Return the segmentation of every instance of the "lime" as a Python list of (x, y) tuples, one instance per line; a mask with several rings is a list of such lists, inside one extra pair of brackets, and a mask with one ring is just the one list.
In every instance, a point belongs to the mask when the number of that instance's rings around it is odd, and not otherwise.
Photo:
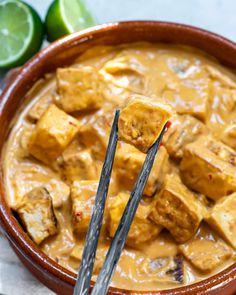
[(55, 0), (51, 5), (48, 11), (45, 22), (46, 22), (47, 35), (49, 41), (53, 41), (63, 36), (74, 32), (79, 31), (90, 26), (94, 26), (95, 22), (92, 16), (87, 9), (83, 1), (81, 0)]
[(36, 11), (28, 5), (18, 0), (7, 0), (0, 2), (0, 68), (10, 68), (22, 65), (25, 62), (40, 49), (43, 39), (44, 32), (44, 28), (40, 18)]

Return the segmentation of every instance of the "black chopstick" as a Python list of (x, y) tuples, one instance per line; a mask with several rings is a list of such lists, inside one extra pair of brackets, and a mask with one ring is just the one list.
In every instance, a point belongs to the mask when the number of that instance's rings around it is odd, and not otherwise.
[(157, 140), (154, 144), (149, 150), (142, 168), (129, 199), (128, 203), (125, 209), (122, 217), (105, 259), (104, 263), (100, 272), (98, 276), (94, 287), (92, 291), (92, 295), (104, 295), (106, 294), (111, 280), (122, 251), (130, 228), (132, 222), (141, 199), (144, 188), (147, 181), (153, 165), (157, 151), (158, 150), (167, 127), (167, 124), (166, 124)]
[(97, 246), (101, 228), (104, 211), (105, 204), (112, 170), (118, 138), (118, 123), (120, 112), (119, 110), (116, 110), (114, 119), (111, 131), (107, 150), (101, 174), (92, 215), (87, 234), (83, 252), (82, 259), (80, 267), (76, 284), (74, 290), (74, 295), (85, 295), (89, 293), (90, 283), (91, 278), (93, 269)]

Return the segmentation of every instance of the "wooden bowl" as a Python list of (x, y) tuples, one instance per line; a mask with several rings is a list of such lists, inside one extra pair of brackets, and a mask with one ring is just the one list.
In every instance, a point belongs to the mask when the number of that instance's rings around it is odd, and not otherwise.
[[(34, 83), (46, 73), (54, 70), (59, 66), (70, 64), (74, 58), (93, 46), (100, 45), (113, 45), (141, 41), (184, 44), (199, 48), (215, 57), (223, 64), (227, 66), (236, 68), (236, 44), (222, 37), (204, 30), (184, 25), (164, 22), (146, 21), (132, 21), (130, 22), (118, 22), (101, 25), (92, 28), (63, 38), (53, 43), (34, 57), (24, 66), (19, 71), (11, 80), (0, 98), (0, 149), (1, 155), (11, 128), (12, 120), (24, 101), (24, 96)], [(58, 294), (72, 294), (76, 278), (75, 274), (57, 264), (49, 258), (41, 251), (37, 247), (23, 230), (13, 215), (7, 203), (4, 186), (2, 161), (0, 161), (0, 222), (5, 234), (14, 250), (25, 266), (43, 283)], [(138, 292), (113, 288), (109, 288), (109, 294), (170, 294), (174, 295), (187, 294), (235, 294), (236, 290), (236, 263), (216, 275), (197, 283), (191, 285), (169, 290), (156, 291), (150, 292)]]

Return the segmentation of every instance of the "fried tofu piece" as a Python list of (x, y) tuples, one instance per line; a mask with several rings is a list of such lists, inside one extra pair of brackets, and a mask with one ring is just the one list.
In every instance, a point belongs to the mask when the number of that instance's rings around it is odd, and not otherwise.
[[(94, 262), (93, 275), (97, 275), (101, 269), (107, 253), (109, 247), (108, 246), (108, 245), (99, 244), (99, 245), (97, 248), (95, 260)], [(70, 255), (71, 257), (77, 259), (80, 263), (82, 259), (83, 249), (83, 245), (79, 244), (74, 247)]]
[(76, 180), (94, 180), (98, 178), (98, 174), (96, 166), (89, 150), (78, 151), (74, 151), (66, 150), (62, 155), (62, 161), (61, 165), (63, 173), (63, 175), (68, 181), (72, 182)]
[[(118, 147), (117, 154), (115, 159), (114, 170), (118, 178), (120, 185), (125, 189), (132, 190), (134, 186), (136, 180), (142, 167), (143, 163), (145, 159), (145, 154), (144, 154), (132, 146), (128, 144), (123, 144), (119, 149)], [(169, 156), (164, 146), (161, 146), (158, 152), (151, 172), (144, 190), (144, 195), (151, 197), (161, 186), (163, 182), (165, 175), (168, 170), (168, 160)]]
[(171, 125), (167, 133), (164, 135), (163, 142), (169, 154), (173, 159), (177, 160), (181, 160), (183, 156), (183, 150), (186, 145), (194, 141), (201, 135), (207, 133), (206, 126), (202, 122), (195, 118), (189, 115), (180, 115), (182, 116), (177, 116), (171, 120)]
[(52, 199), (48, 191), (43, 187), (39, 187), (34, 189), (25, 195), (17, 207), (16, 210), (21, 220), (29, 235), (33, 240), (37, 244), (39, 244), (49, 236), (54, 235), (58, 232), (57, 225), (57, 220), (54, 213), (52, 203)]
[(231, 124), (230, 124), (226, 127), (224, 131), (221, 139), (225, 144), (229, 146), (235, 150), (236, 150), (236, 122)]
[(40, 98), (30, 109), (27, 115), (30, 120), (35, 121), (39, 120), (40, 118), (46, 110), (53, 102), (53, 96), (51, 91), (49, 91), (41, 97)]
[(107, 112), (102, 111), (97, 113), (97, 114), (92, 116), (88, 123), (85, 125), (81, 126), (78, 137), (81, 144), (86, 148), (87, 148), (91, 149), (93, 157), (98, 160), (100, 160), (104, 161), (104, 159), (109, 139), (109, 136), (114, 116), (114, 112), (109, 110), (105, 111)]
[[(140, 244), (147, 242), (156, 238), (160, 232), (162, 227), (156, 224), (147, 218), (150, 213), (151, 208), (150, 204), (140, 203), (135, 216), (128, 235), (126, 242), (126, 244), (132, 247), (138, 246)], [(129, 198), (129, 194), (121, 192), (114, 198), (108, 206), (108, 217), (106, 225), (110, 236), (113, 237), (119, 224), (121, 218)]]
[(167, 175), (164, 185), (163, 189), (161, 191), (156, 197), (150, 217), (153, 221), (169, 230), (169, 231), (176, 241), (180, 243), (183, 243), (190, 239), (194, 235), (197, 230), (205, 212), (203, 205), (197, 199), (191, 191), (186, 187), (184, 185), (178, 177), (177, 175)]
[(146, 153), (150, 147), (154, 144), (161, 132), (164, 126), (172, 115), (172, 110), (170, 106), (166, 104), (152, 100), (151, 98), (139, 95), (132, 95), (130, 100), (126, 107), (121, 111), (119, 120), (118, 127), (119, 138), (125, 142), (131, 144), (141, 151)]
[(50, 194), (52, 198), (53, 208), (59, 208), (68, 201), (70, 194), (70, 187), (61, 180), (53, 178), (45, 184), (45, 188), (47, 189)]
[(202, 136), (196, 141), (190, 144), (185, 147), (182, 161), (180, 167), (181, 175), (184, 183), (189, 187), (203, 194), (216, 201), (222, 197), (230, 194), (236, 190), (236, 152), (222, 143), (210, 137)]
[(122, 88), (134, 93), (144, 93), (146, 75), (145, 74), (147, 70), (140, 60), (139, 61), (138, 56), (134, 56), (133, 54), (127, 54), (118, 56), (115, 58), (107, 62), (101, 70), (101, 73), (104, 77), (106, 81), (112, 83), (118, 87)]
[(57, 89), (60, 96), (60, 103), (64, 111), (69, 112), (69, 113), (78, 111), (99, 109), (103, 102), (103, 98), (101, 90), (102, 82), (103, 84), (102, 78), (96, 69), (92, 67), (87, 66), (80, 68), (61, 68), (57, 69), (56, 78), (57, 76)]
[(46, 164), (49, 164), (57, 158), (71, 141), (75, 136), (78, 132), (79, 128), (79, 122), (74, 118), (58, 108), (54, 105), (51, 105), (42, 116), (37, 123), (35, 129), (32, 134), (29, 145), (29, 152), (36, 158)]
[(185, 79), (179, 81), (177, 89), (168, 89), (163, 92), (163, 99), (172, 105), (175, 109), (178, 114), (186, 114), (191, 115), (199, 119), (204, 122), (205, 122), (208, 116), (209, 108), (210, 105), (209, 100), (211, 96), (212, 86), (209, 79), (205, 78), (204, 79)]
[(74, 181), (71, 187), (72, 212), (73, 222), (74, 231), (77, 233), (82, 234), (86, 233), (86, 232), (88, 228), (92, 212), (92, 210), (95, 200), (97, 190), (98, 186), (98, 182), (89, 180), (85, 180), (81, 181)]
[(222, 85), (223, 86), (231, 88), (236, 89), (236, 80), (234, 75), (231, 71), (224, 69), (226, 68), (217, 69), (216, 66), (206, 65), (205, 67), (208, 72), (213, 79), (220, 82)]
[[(209, 114), (207, 122), (207, 126), (211, 133), (216, 139), (224, 141), (224, 130), (230, 127), (231, 122), (233, 123), (235, 119), (236, 97), (236, 90), (219, 86), (218, 83), (215, 82), (214, 88), (212, 89), (212, 93), (210, 101), (210, 106)], [(229, 126), (225, 125), (229, 122)], [(232, 146), (227, 143), (230, 143), (225, 142), (230, 146)]]
[(228, 243), (230, 243), (233, 248), (236, 249), (236, 193), (234, 193), (230, 195), (219, 200), (211, 210), (206, 220), (210, 226), (218, 232)]
[(232, 256), (232, 249), (223, 242), (219, 240), (217, 241), (210, 240), (197, 238), (199, 239), (194, 239), (184, 244), (179, 246), (179, 248), (182, 253), (191, 263), (195, 267), (201, 272), (206, 273), (213, 271), (217, 267)]

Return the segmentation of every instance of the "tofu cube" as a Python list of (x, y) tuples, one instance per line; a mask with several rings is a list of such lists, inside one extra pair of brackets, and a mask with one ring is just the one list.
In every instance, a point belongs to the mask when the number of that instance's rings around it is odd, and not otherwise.
[(103, 83), (102, 79), (100, 75), (96, 69), (92, 67), (87, 66), (80, 68), (59, 68), (56, 73), (57, 81), (57, 86), (58, 92), (60, 96), (60, 103), (62, 107), (65, 111), (70, 113), (79, 111), (99, 109), (103, 102), (103, 98), (102, 94), (101, 89)]
[(220, 82), (221, 85), (225, 87), (236, 89), (236, 80), (234, 75), (230, 70), (226, 70), (226, 68), (217, 68), (216, 66), (206, 65), (205, 67), (209, 74), (212, 79), (218, 82)]
[(229, 243), (230, 243), (233, 248), (236, 249), (236, 193), (234, 193), (229, 196), (223, 198), (219, 200), (211, 210), (206, 220), (210, 226), (214, 229)]
[[(99, 245), (97, 248), (95, 260), (94, 262), (93, 275), (97, 275), (101, 269), (106, 256), (107, 252), (109, 248), (108, 245), (99, 243)], [(70, 257), (71, 257), (81, 262), (83, 253), (83, 244), (79, 244), (74, 247), (70, 255)]]
[(165, 181), (164, 186), (160, 193), (156, 197), (152, 211), (150, 217), (153, 221), (169, 230), (169, 231), (176, 241), (180, 243), (183, 243), (190, 239), (195, 233), (205, 213), (205, 209), (201, 203), (188, 188), (184, 186), (180, 179), (175, 175), (167, 175)]
[[(132, 146), (128, 144), (124, 144), (118, 148), (114, 166), (114, 170), (116, 173), (119, 184), (122, 188), (131, 191), (133, 188), (136, 180), (142, 167), (143, 163), (145, 159), (145, 154), (144, 154)], [(168, 160), (169, 156), (164, 146), (161, 146), (158, 152), (152, 169), (146, 185), (144, 191), (144, 195), (151, 197), (161, 186), (164, 180), (165, 175), (168, 169)]]
[(98, 182), (94, 181), (85, 180), (83, 181), (74, 181), (71, 187), (72, 212), (73, 220), (73, 224), (74, 230), (76, 233), (83, 234), (87, 231), (89, 224), (95, 199), (98, 186)]
[(38, 121), (43, 114), (46, 110), (53, 102), (53, 95), (52, 90), (49, 91), (44, 94), (45, 95), (40, 96), (39, 100), (37, 100), (35, 104), (31, 107), (27, 115), (28, 118), (32, 121)]
[(87, 148), (91, 149), (93, 157), (98, 160), (100, 160), (104, 161), (106, 151), (109, 139), (109, 136), (114, 116), (114, 112), (109, 110), (104, 111), (100, 112), (99, 112), (95, 115), (93, 115), (86, 125), (80, 127), (78, 139), (79, 137), (79, 142), (86, 148)]
[(186, 145), (194, 141), (201, 135), (207, 133), (206, 126), (202, 122), (195, 118), (189, 115), (179, 115), (172, 119), (170, 127), (164, 136), (163, 141), (164, 145), (169, 153), (170, 157), (178, 161), (182, 159), (183, 155), (183, 150)]
[(139, 95), (132, 95), (130, 100), (126, 107), (124, 107), (120, 114), (119, 122), (118, 127), (119, 138), (125, 142), (131, 144), (141, 151), (146, 153), (150, 147), (154, 144), (161, 132), (164, 126), (172, 115), (172, 110), (170, 106), (166, 104), (156, 101), (148, 97), (143, 96)]
[(29, 146), (29, 150), (32, 155), (39, 160), (46, 164), (49, 164), (57, 158), (71, 141), (75, 136), (78, 132), (79, 128), (79, 123), (76, 119), (62, 111), (54, 105), (51, 105), (41, 117), (38, 122), (30, 140)]
[(201, 193), (216, 201), (222, 197), (230, 194), (236, 190), (236, 152), (222, 143), (210, 137), (202, 136), (196, 141), (187, 145), (184, 150), (183, 158), (180, 167), (181, 174), (183, 181), (188, 187)]
[(53, 207), (54, 208), (59, 208), (65, 204), (69, 199), (70, 195), (70, 187), (65, 183), (62, 180), (54, 178), (49, 179), (51, 180), (45, 180), (45, 187), (48, 191), (49, 192), (52, 199)]
[(199, 239), (194, 239), (184, 244), (179, 246), (179, 248), (183, 255), (190, 261), (193, 266), (203, 273), (208, 273), (212, 271), (222, 264), (228, 259), (232, 256), (232, 249), (223, 242), (219, 240), (218, 241), (203, 239), (197, 238)]
[(63, 172), (63, 176), (69, 181), (72, 182), (76, 180), (94, 180), (98, 178), (99, 178), (98, 171), (93, 159), (89, 150), (77, 151), (72, 151), (68, 149), (63, 152), (62, 156), (62, 160), (61, 167)]
[(108, 61), (101, 70), (101, 73), (104, 77), (106, 81), (106, 87), (109, 82), (112, 83), (118, 87), (126, 90), (131, 93), (144, 93), (146, 75), (145, 75), (147, 70), (142, 63), (142, 61), (138, 55), (134, 56), (134, 54), (122, 53), (115, 58)]
[[(236, 106), (236, 91), (229, 88), (219, 86), (219, 82), (215, 82), (214, 87), (211, 94), (211, 102), (210, 100), (211, 107), (207, 121), (207, 126), (211, 133), (215, 138), (224, 142), (228, 145), (232, 147), (230, 140), (227, 141), (223, 140), (227, 138), (227, 131), (224, 135), (224, 131), (230, 127), (230, 125), (234, 123), (235, 117), (234, 113)], [(228, 126), (225, 124), (229, 124)], [(233, 137), (232, 140), (233, 142)]]
[(204, 79), (182, 79), (180, 80), (176, 89), (168, 89), (163, 92), (163, 99), (172, 105), (178, 114), (186, 114), (191, 115), (199, 119), (204, 122), (205, 122), (208, 115), (210, 103), (211, 91), (212, 87), (209, 79), (205, 78)]
[[(150, 212), (151, 208), (150, 204), (140, 203), (135, 216), (128, 235), (126, 242), (130, 247), (134, 247), (146, 242), (147, 242), (156, 238), (160, 232), (162, 228), (161, 226), (155, 224), (155, 223), (148, 219)], [(119, 193), (110, 203), (108, 206), (108, 218), (106, 223), (109, 235), (112, 237), (114, 236), (125, 208), (127, 204), (129, 198), (129, 194), (125, 193)]]
[(37, 244), (39, 244), (48, 237), (57, 233), (57, 220), (54, 213), (52, 203), (52, 199), (48, 191), (43, 187), (39, 187), (34, 189), (25, 195), (17, 207), (16, 210), (25, 228), (29, 235), (33, 240)]
[[(235, 150), (236, 150), (236, 122), (231, 124), (230, 124), (226, 127), (224, 131), (221, 139), (225, 144), (229, 146)], [(236, 99), (235, 100), (236, 102)]]

